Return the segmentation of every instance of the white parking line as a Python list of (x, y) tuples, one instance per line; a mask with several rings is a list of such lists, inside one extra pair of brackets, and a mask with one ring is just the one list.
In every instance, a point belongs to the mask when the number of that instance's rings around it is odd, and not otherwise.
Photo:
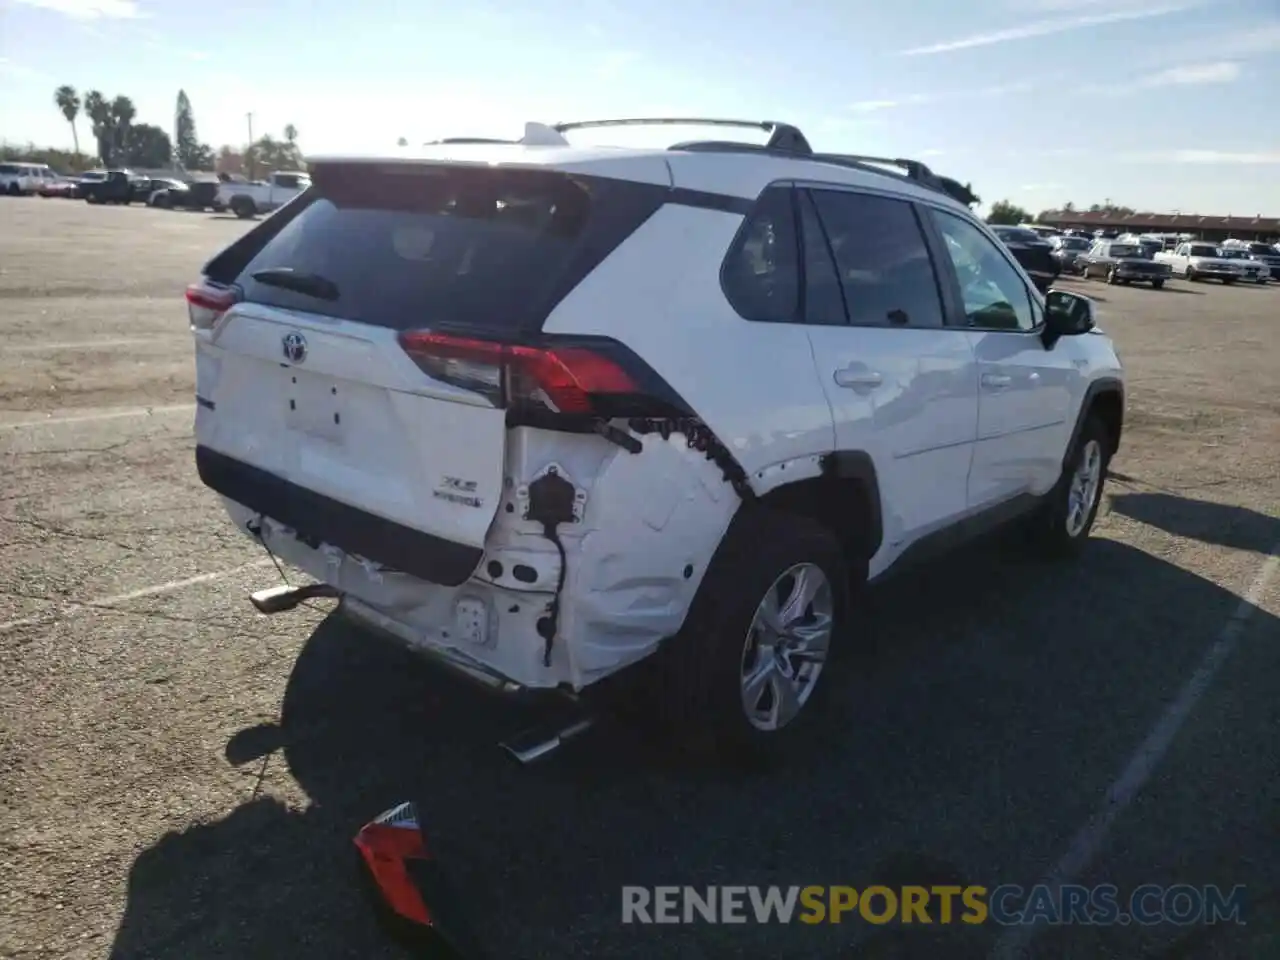
[[(1051, 873), (1039, 882), (1054, 891), (1078, 878), (1099, 853), (1113, 824), (1146, 783), (1168, 750), (1177, 734), (1225, 661), (1237, 646), (1244, 626), (1256, 610), (1270, 581), (1280, 567), (1280, 542), (1271, 549), (1246, 593), (1207, 651), (1198, 668), (1138, 748), (1107, 792), (1102, 808), (1076, 835), (1067, 851)], [(997, 941), (991, 955), (992, 960), (1013, 960), (1023, 955), (1030, 944), (1046, 925), (1037, 923), (1012, 927)]]
[(0, 429), (18, 429), (71, 424), (149, 415), (155, 415), (195, 410), (195, 403), (130, 408), (60, 417), (49, 417), (41, 419), (6, 423), (0, 421)]
[(65, 350), (85, 350), (129, 346), (139, 346), (155, 344), (184, 344), (189, 342), (190, 336), (172, 336), (144, 338), (139, 337), (60, 342), (43, 342), (9, 345), (5, 347), (7, 353), (35, 353)]
[(91, 609), (108, 609), (120, 603), (174, 591), (227, 577), (246, 570), (273, 565), (270, 557), (254, 561), (231, 568), (146, 587), (116, 595), (87, 601), (54, 601), (56, 609), (47, 613), (0, 623), (0, 634), (20, 627), (64, 618)]

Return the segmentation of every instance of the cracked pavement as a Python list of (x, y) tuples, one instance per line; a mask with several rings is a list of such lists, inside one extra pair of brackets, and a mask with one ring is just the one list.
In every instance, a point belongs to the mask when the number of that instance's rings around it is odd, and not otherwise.
[[(405, 798), (421, 800), (433, 841), (497, 956), (529, 958), (986, 957), (999, 930), (950, 928), (621, 926), (622, 884), (1033, 883), (1053, 866), (1216, 638), (1280, 536), (1280, 285), (1259, 289), (1176, 282), (1164, 291), (1067, 282), (1092, 294), (1129, 370), (1129, 423), (1094, 541), (1078, 565), (1032, 563), (1005, 538), (979, 545), (870, 593), (863, 613), (875, 652), (842, 664), (821, 731), (779, 768), (733, 771), (689, 765), (630, 731), (604, 726), (537, 767), (517, 768), (494, 745), (524, 722), (517, 708), (476, 696), (399, 650), (335, 623), (324, 603), (270, 619), (253, 613), (246, 595), (277, 578), (257, 547), (234, 531), (195, 474), (190, 431), (193, 376), (182, 291), (208, 256), (242, 232), (244, 223), (200, 214), (0, 197), (0, 338), (0, 432), (0, 830), (9, 880), (0, 890), (0, 958), (396, 958), (351, 885), (351, 836), (370, 817)], [(1280, 581), (1271, 580), (1228, 659), (1134, 803), (1122, 812), (1083, 882), (1245, 884), (1260, 894), (1249, 925), (1193, 938), (1180, 928), (1057, 928), (1032, 944), (1033, 958), (1275, 957), (1277, 870), (1280, 798)]]

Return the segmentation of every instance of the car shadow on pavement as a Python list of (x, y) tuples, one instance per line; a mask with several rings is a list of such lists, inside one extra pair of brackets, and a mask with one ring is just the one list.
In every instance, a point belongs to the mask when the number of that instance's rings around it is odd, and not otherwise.
[(1240, 550), (1267, 553), (1280, 541), (1280, 520), (1246, 507), (1183, 497), (1178, 495), (1158, 492), (1130, 492), (1110, 495), (1110, 509), (1119, 514), (1175, 535)]
[(772, 956), (975, 959), (986, 954), (999, 930), (967, 924), (875, 927), (856, 919), (840, 924), (622, 925), (623, 885), (1030, 883), (1059, 857), (1077, 828), (1094, 814), (1116, 774), (1189, 674), (1238, 598), (1208, 580), (1118, 541), (1094, 539), (1078, 563), (1035, 562), (1005, 536), (901, 576), (866, 593), (859, 630), (876, 638), (875, 653), (858, 652), (833, 665), (830, 695), (808, 740), (783, 760), (754, 769), (731, 769), (696, 761), (622, 726), (605, 724), (541, 763), (521, 768), (495, 746), (521, 723), (525, 709), (475, 693), (394, 646), (359, 633), (334, 614), (318, 626), (294, 664), (277, 725), (248, 728), (227, 744), (229, 762), (281, 765), (311, 800), (304, 810), (258, 796), (222, 820), (167, 835), (136, 858), (112, 958), (406, 957), (380, 932), (356, 887), (352, 838), (363, 822), (403, 800), (417, 800), (433, 847), (493, 957), (719, 959)]

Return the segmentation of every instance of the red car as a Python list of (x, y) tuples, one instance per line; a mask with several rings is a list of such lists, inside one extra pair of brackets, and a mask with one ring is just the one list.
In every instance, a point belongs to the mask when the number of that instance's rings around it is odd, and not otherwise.
[(55, 178), (57, 179), (46, 180), (38, 187), (37, 192), (41, 197), (51, 197), (72, 198), (77, 184), (75, 180), (64, 178)]

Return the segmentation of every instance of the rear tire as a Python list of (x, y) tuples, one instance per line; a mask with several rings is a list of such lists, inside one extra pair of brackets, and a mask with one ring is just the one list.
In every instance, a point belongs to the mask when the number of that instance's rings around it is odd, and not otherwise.
[(1235, 282), (1234, 278), (1230, 277), (1223, 277), (1221, 281), (1223, 285), (1231, 285)]
[(1116, 269), (1113, 267), (1108, 270), (1106, 277), (1106, 282), (1110, 285), (1115, 285), (1118, 281), (1118, 277)]
[(1152, 287), (1157, 290), (1162, 289), (1164, 285), (1164, 280), (1162, 279), (1152, 280)]
[(249, 219), (256, 215), (256, 205), (253, 200), (247, 197), (236, 197), (232, 199), (230, 206), (233, 213), (240, 219)]
[(819, 711), (819, 698), (828, 684), (829, 658), (848, 628), (851, 605), (849, 575), (839, 539), (828, 529), (810, 518), (763, 508), (745, 507), (735, 518), (712, 559), (681, 630), (661, 652), (654, 690), (660, 721), (667, 733), (733, 759), (768, 756), (796, 742)]
[(1188, 266), (1186, 269), (1185, 277), (1188, 282), (1196, 282), (1198, 278), (1195, 271), (1192, 267)]
[(1087, 419), (1068, 457), (1058, 484), (1048, 495), (1044, 504), (1032, 517), (1029, 529), (1033, 545), (1039, 552), (1052, 557), (1073, 557), (1078, 553), (1090, 534), (1101, 502), (1110, 458), (1110, 439), (1106, 426), (1099, 418), (1091, 414)]

